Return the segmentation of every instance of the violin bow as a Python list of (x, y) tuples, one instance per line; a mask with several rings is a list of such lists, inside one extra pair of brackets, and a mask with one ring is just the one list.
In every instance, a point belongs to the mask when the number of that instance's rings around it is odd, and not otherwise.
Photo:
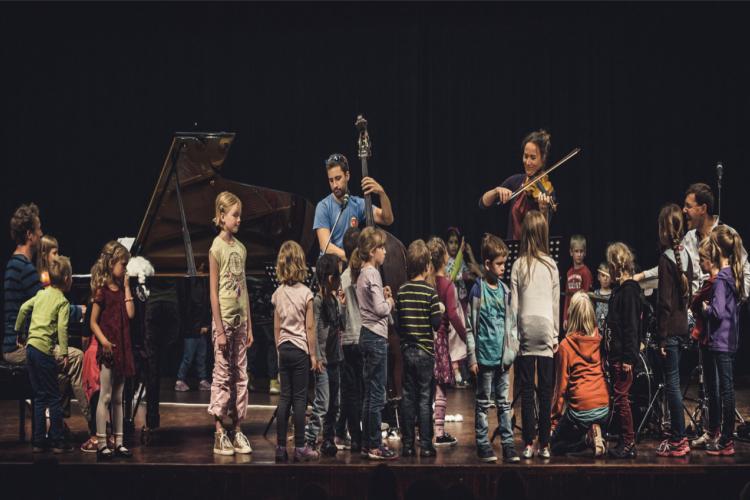
[(553, 165), (544, 171), (536, 175), (523, 185), (516, 191), (512, 194), (508, 200), (509, 201), (513, 200), (528, 188), (539, 180), (553, 171), (575, 156), (581, 152), (581, 147), (574, 149)]

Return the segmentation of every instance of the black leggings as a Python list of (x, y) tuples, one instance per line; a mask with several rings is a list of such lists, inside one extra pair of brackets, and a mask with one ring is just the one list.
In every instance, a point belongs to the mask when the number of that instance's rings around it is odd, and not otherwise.
[(294, 446), (300, 448), (304, 446), (305, 418), (310, 366), (309, 356), (306, 352), (289, 342), (284, 342), (278, 347), (279, 357), (279, 370), (281, 390), (279, 405), (277, 411), (277, 446), (286, 447), (289, 413), (293, 404), (294, 432)]
[(522, 416), (523, 424), (522, 433), (525, 445), (532, 444), (536, 433), (537, 421), (535, 407), (535, 393), (534, 372), (536, 367), (538, 386), (538, 420), (539, 442), (542, 447), (550, 443), (551, 417), (551, 401), (555, 383), (554, 362), (553, 357), (531, 356), (520, 356), (515, 360), (516, 374), (520, 377), (522, 400)]

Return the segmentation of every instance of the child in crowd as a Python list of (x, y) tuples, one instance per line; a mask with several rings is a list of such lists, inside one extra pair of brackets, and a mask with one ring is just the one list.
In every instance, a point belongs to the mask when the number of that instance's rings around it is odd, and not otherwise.
[[(190, 305), (187, 315), (188, 322), (183, 343), (183, 353), (182, 360), (178, 369), (175, 391), (184, 392), (190, 390), (187, 381), (190, 368), (194, 364), (199, 380), (199, 391), (211, 391), (211, 384), (208, 379), (208, 373), (206, 364), (207, 348), (207, 339), (211, 324), (211, 307), (209, 289), (204, 279), (200, 278), (190, 278), (189, 283), (189, 295)], [(199, 271), (205, 273), (205, 262), (200, 265)]]
[[(362, 355), (359, 344), (361, 324), (361, 318), (355, 288), (352, 282), (351, 264), (341, 274), (341, 287), (344, 293), (346, 310), (345, 327), (342, 337), (342, 345), (344, 360), (341, 371), (341, 404), (339, 420), (337, 424), (335, 441), (338, 449), (350, 448), (353, 453), (361, 452), (362, 436), (361, 426), (363, 385), (363, 364)], [(359, 227), (351, 227), (344, 233), (343, 247), (347, 260), (351, 259), (357, 248), (360, 231)], [(347, 440), (347, 429), (351, 439)]]
[(709, 431), (714, 438), (706, 444), (706, 451), (708, 455), (725, 456), (734, 455), (735, 451), (733, 438), (735, 427), (735, 396), (733, 379), (734, 361), (738, 347), (739, 333), (739, 302), (744, 293), (742, 252), (743, 246), (740, 236), (726, 225), (718, 225), (711, 232), (710, 241), (716, 250), (712, 252), (712, 268), (716, 270), (711, 299), (704, 307), (707, 319), (708, 331), (708, 348), (703, 359), (709, 403)]
[(363, 358), (363, 374), (365, 390), (363, 398), (362, 425), (363, 440), (361, 453), (374, 460), (393, 460), (399, 457), (382, 442), (381, 429), (381, 415), (386, 399), (388, 331), (388, 322), (394, 303), (390, 287), (383, 287), (378, 267), (384, 263), (386, 252), (385, 247), (386, 235), (381, 229), (368, 227), (361, 231), (357, 251), (353, 253), (350, 263), (352, 271), (352, 279), (356, 279), (356, 292), (362, 323), (360, 338), (360, 346)]
[(453, 446), (457, 444), (457, 439), (444, 430), (445, 418), (447, 406), (447, 388), (455, 383), (448, 336), (449, 328), (453, 327), (461, 340), (466, 343), (466, 325), (463, 310), (459, 304), (456, 289), (452, 282), (446, 275), (446, 266), (448, 259), (447, 247), (441, 238), (432, 237), (427, 244), (431, 257), (432, 264), (435, 274), (434, 280), (438, 298), (445, 308), (445, 312), (435, 335), (435, 378), (436, 382), (434, 418), (435, 424), (435, 446)]
[(475, 408), (475, 429), (477, 452), (479, 459), (484, 462), (493, 462), (497, 461), (488, 437), (488, 414), (493, 393), (497, 412), (498, 426), (502, 444), (504, 462), (515, 463), (521, 461), (514, 447), (509, 395), (510, 387), (510, 369), (516, 353), (505, 352), (504, 346), (508, 344), (509, 337), (517, 338), (516, 318), (510, 303), (510, 290), (501, 280), (509, 252), (508, 248), (500, 238), (494, 235), (488, 234), (482, 240), (481, 255), (484, 268), (484, 277), (477, 280), (470, 293), (471, 307), (471, 328), (468, 332), (467, 341), (469, 353), (468, 358), (471, 372), (477, 377)]
[(396, 307), (398, 314), (398, 326), (403, 357), (403, 396), (401, 401), (402, 415), (402, 456), (410, 457), (415, 455), (415, 422), (419, 424), (420, 457), (434, 457), (436, 453), (432, 441), (433, 432), (432, 407), (434, 390), (435, 346), (433, 331), (439, 328), (442, 315), (440, 302), (434, 288), (426, 281), (433, 269), (430, 251), (424, 241), (420, 239), (410, 243), (407, 252), (407, 272), (409, 280), (400, 287), (397, 294)]
[(313, 308), (317, 342), (316, 347), (319, 370), (315, 375), (315, 395), (313, 404), (312, 415), (306, 427), (306, 445), (313, 449), (317, 449), (317, 437), (322, 427), (323, 430), (323, 441), (320, 452), (327, 456), (336, 456), (337, 448), (334, 441), (334, 428), (339, 408), (339, 395), (341, 376), (340, 369), (343, 358), (341, 339), (344, 326), (344, 307), (339, 298), (340, 283), (339, 258), (332, 254), (324, 254), (317, 260), (316, 273), (320, 289), (313, 300)]
[(40, 241), (39, 253), (37, 263), (37, 268), (42, 286), (46, 288), (51, 285), (49, 274), (49, 267), (52, 259), (58, 255), (59, 251), (59, 245), (57, 239), (50, 235), (43, 235)]
[[(559, 274), (555, 261), (549, 256), (547, 220), (541, 212), (534, 210), (527, 212), (522, 224), (519, 257), (513, 264), (511, 275), (511, 302), (513, 313), (517, 316), (520, 345), (520, 352), (515, 366), (520, 379), (522, 399), (523, 436), (525, 447), (521, 455), (526, 459), (531, 459), (534, 454), (533, 441), (538, 428), (539, 437), (537, 454), (542, 458), (550, 458), (550, 415), (552, 392), (554, 388), (554, 364), (553, 355), (558, 346), (559, 318)], [(538, 390), (538, 423), (535, 409), (535, 390)], [(535, 369), (538, 388), (535, 383)]]
[(602, 338), (597, 331), (595, 312), (592, 304), (586, 293), (578, 292), (571, 298), (569, 311), (568, 332), (560, 344), (557, 354), (556, 373), (556, 387), (551, 417), (555, 428), (551, 440), (551, 449), (554, 456), (583, 450), (587, 446), (593, 448), (594, 457), (602, 457), (606, 451), (601, 426), (606, 424), (609, 414), (609, 395), (604, 375), (603, 362), (600, 350)]
[(596, 319), (600, 335), (603, 335), (606, 327), (606, 319), (608, 315), (608, 304), (612, 291), (612, 281), (607, 262), (602, 262), (597, 269), (597, 277), (600, 287), (593, 292), (594, 298), (597, 299), (594, 303)]
[[(482, 275), (481, 267), (477, 264), (470, 245), (464, 240), (459, 229), (454, 226), (447, 229), (446, 240), (446, 246), (448, 253), (448, 262), (446, 266), (445, 274), (454, 284), (458, 294), (458, 298), (465, 317), (468, 313), (469, 301), (467, 286), (467, 282), (472, 282)], [(469, 381), (465, 379), (464, 374), (461, 370), (461, 366), (467, 357), (467, 345), (459, 336), (455, 329), (449, 325), (449, 333), (448, 338), (456, 389), (469, 387)]]
[[(109, 459), (115, 456), (126, 458), (132, 456), (131, 451), (123, 445), (123, 392), (125, 379), (136, 374), (131, 344), (129, 322), (135, 317), (135, 308), (129, 285), (126, 269), (130, 254), (124, 246), (116, 241), (110, 241), (103, 248), (97, 261), (91, 269), (91, 290), (93, 300), (90, 327), (98, 342), (97, 361), (100, 371), (100, 393), (96, 412), (97, 430), (97, 459)], [(111, 410), (115, 448), (111, 451), (107, 445), (106, 423)]]
[(609, 450), (609, 456), (616, 458), (635, 458), (637, 454), (629, 392), (633, 382), (633, 371), (639, 351), (639, 329), (642, 305), (640, 297), (640, 287), (633, 277), (635, 265), (635, 259), (633, 253), (627, 245), (619, 241), (609, 245), (606, 251), (607, 260), (610, 276), (620, 285), (611, 293), (607, 319), (607, 329), (605, 335), (606, 349), (614, 394), (613, 411), (618, 415), (620, 427), (619, 441), (616, 447)]
[(570, 254), (573, 264), (567, 272), (563, 318), (563, 328), (567, 330), (568, 309), (571, 297), (578, 291), (589, 292), (593, 284), (593, 278), (591, 272), (584, 262), (586, 254), (586, 237), (577, 234), (570, 237)]
[[(18, 332), (25, 326), (27, 317), (31, 312), (31, 319), (26, 346), (26, 356), (29, 375), (34, 395), (34, 410), (33, 414), (34, 432), (32, 444), (34, 452), (43, 452), (51, 448), (56, 453), (70, 452), (73, 448), (70, 443), (66, 442), (63, 431), (63, 415), (60, 390), (58, 384), (58, 369), (53, 352), (57, 340), (63, 362), (63, 366), (67, 366), (69, 304), (63, 293), (70, 289), (72, 282), (72, 271), (69, 259), (61, 256), (56, 256), (49, 259), (48, 272), (50, 286), (38, 292), (34, 297), (23, 303), (16, 319), (15, 328)], [(50, 424), (49, 433), (49, 442), (45, 437), (46, 423), (45, 410), (49, 409)]]
[(274, 308), (274, 336), (279, 355), (279, 369), (281, 390), (277, 418), (277, 443), (275, 456), (276, 462), (288, 462), (288, 455), (286, 447), (289, 412), (293, 408), (294, 422), (294, 453), (293, 457), (295, 462), (308, 461), (319, 458), (319, 452), (305, 443), (305, 415), (307, 403), (307, 391), (310, 371), (321, 372), (321, 367), (317, 357), (317, 345), (313, 305), (314, 298), (312, 292), (304, 284), (308, 271), (305, 261), (305, 255), (300, 245), (293, 241), (287, 241), (282, 244), (277, 258), (276, 271), (277, 278), (281, 284), (271, 297)]
[(680, 381), (679, 362), (688, 334), (687, 309), (691, 291), (690, 287), (693, 277), (693, 267), (689, 255), (681, 243), (685, 232), (682, 209), (674, 204), (668, 204), (661, 209), (658, 219), (658, 228), (659, 241), (662, 253), (659, 259), (658, 270), (659, 281), (658, 286), (657, 314), (658, 322), (657, 337), (664, 362), (666, 392), (671, 424), (670, 429), (671, 436), (659, 444), (656, 454), (663, 457), (681, 457), (690, 453), (690, 446), (686, 436)]
[[(239, 198), (227, 190), (218, 195), (215, 201), (215, 215), (213, 222), (219, 233), (214, 239), (209, 252), (209, 291), (212, 319), (212, 336), (214, 351), (214, 369), (208, 413), (214, 417), (215, 431), (213, 452), (219, 455), (250, 454), (252, 450), (249, 441), (242, 431), (241, 424), (246, 414), (248, 398), (247, 349), (253, 342), (249, 297), (245, 273), (246, 248), (235, 236), (239, 229), (241, 221), (242, 204)], [(235, 438), (231, 442), (221, 420), (227, 416), (231, 416)]]

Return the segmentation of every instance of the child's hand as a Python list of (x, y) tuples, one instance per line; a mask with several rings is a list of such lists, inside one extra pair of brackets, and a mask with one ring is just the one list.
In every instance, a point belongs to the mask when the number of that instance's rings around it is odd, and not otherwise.
[(68, 356), (66, 355), (62, 357), (62, 369), (63, 371), (67, 371), (68, 365), (69, 363)]
[(478, 374), (478, 365), (479, 364), (475, 363), (471, 365), (469, 369), (471, 373), (475, 376), (479, 375)]
[(390, 305), (391, 309), (395, 308), (395, 302), (393, 298), (392, 297), (388, 297), (386, 300)]
[(346, 295), (343, 289), (339, 288), (337, 292), (337, 297), (341, 304), (346, 305)]
[(391, 286), (385, 286), (383, 290), (384, 290), (384, 295), (386, 299), (392, 298), (392, 291), (390, 287)]
[(246, 345), (247, 348), (250, 348), (254, 341), (254, 337), (251, 331), (248, 333)]
[(207, 328), (209, 327), (202, 327), (200, 330), (200, 334), (203, 335), (209, 334), (208, 333), (209, 329)]
[(105, 353), (112, 353), (113, 349), (116, 346), (108, 340), (106, 338), (101, 344), (101, 346)]
[(702, 306), (704, 314), (709, 312), (710, 305), (708, 301), (704, 301), (702, 304)]
[(441, 302), (438, 302), (440, 313), (443, 314), (445, 313), (446, 309), (445, 305)]
[(217, 333), (216, 340), (217, 347), (221, 352), (226, 353), (228, 347), (226, 335), (224, 331)]

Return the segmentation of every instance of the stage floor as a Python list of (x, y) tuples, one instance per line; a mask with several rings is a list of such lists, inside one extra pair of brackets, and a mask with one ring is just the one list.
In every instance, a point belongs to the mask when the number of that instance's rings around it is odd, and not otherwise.
[[(84, 471), (87, 476), (99, 470), (141, 478), (140, 485), (148, 484), (148, 477), (157, 482), (160, 474), (173, 479), (182, 478), (176, 488), (181, 489), (191, 485), (180, 498), (202, 498), (195, 492), (204, 490), (208, 484), (221, 484), (222, 497), (227, 497), (237, 473), (244, 476), (243, 482), (266, 498), (290, 498), (303, 491), (300, 481), (314, 481), (336, 498), (365, 498), (364, 489), (377, 463), (343, 451), (331, 458), (323, 457), (316, 463), (280, 465), (274, 464), (275, 426), (271, 427), (267, 439), (262, 434), (277, 402), (277, 396), (251, 392), (248, 418), (243, 426), (254, 450), (253, 454), (224, 457), (212, 454), (213, 435), (212, 422), (206, 411), (209, 392), (176, 393), (170, 389), (173, 382), (165, 380), (162, 389), (161, 428), (153, 434), (149, 446), (142, 446), (138, 440), (146, 407), (141, 407), (136, 419), (136, 432), (132, 445), (134, 456), (129, 460), (98, 464), (95, 455), (76, 451), (66, 455), (32, 454), (29, 443), (18, 442), (17, 402), (0, 401), (0, 464), (3, 482), (19, 474), (23, 476), (40, 467), (53, 467), (64, 476), (75, 477)], [(417, 457), (389, 462), (388, 466), (398, 479), (399, 491), (404, 492), (409, 480), (433, 478), (447, 488), (453, 481), (466, 488), (478, 498), (493, 497), (502, 489), (502, 477), (520, 478), (527, 497), (564, 498), (568, 496), (562, 489), (581, 480), (593, 487), (600, 484), (612, 489), (615, 483), (623, 485), (606, 495), (614, 498), (628, 486), (628, 477), (650, 477), (639, 488), (648, 483), (660, 491), (687, 490), (687, 494), (698, 491), (687, 486), (698, 477), (702, 478), (701, 485), (711, 491), (724, 491), (731, 496), (718, 498), (736, 498), (744, 481), (750, 481), (750, 443), (736, 442), (737, 455), (733, 457), (711, 457), (696, 449), (686, 458), (670, 459), (657, 457), (654, 453), (658, 440), (646, 437), (638, 446), (638, 459), (623, 461), (593, 458), (589, 456), (555, 457), (549, 460), (534, 459), (517, 464), (482, 464), (477, 460), (474, 442), (473, 389), (451, 390), (448, 401), (448, 414), (462, 414), (463, 422), (446, 422), (446, 431), (458, 438), (458, 446), (438, 449), (438, 457), (427, 459)], [(86, 423), (74, 405), (74, 415), (67, 421), (79, 445), (87, 438)], [(738, 409), (743, 416), (750, 416), (750, 380), (744, 380), (737, 392)], [(655, 485), (654, 477), (670, 478), (667, 485)], [(296, 485), (284, 484), (287, 477), (294, 477)], [(521, 448), (520, 433), (516, 430), (517, 449)], [(393, 448), (399, 448), (399, 441), (388, 441)], [(80, 492), (73, 497), (60, 492), (62, 497), (81, 498)], [(714, 489), (712, 478), (722, 478)], [(149, 493), (131, 484), (143, 496)], [(204, 475), (205, 481), (196, 479), (195, 473)], [(174, 498), (166, 490), (161, 498)], [(31, 430), (27, 416), (27, 434)], [(586, 497), (590, 491), (576, 495)], [(496, 443), (498, 457), (501, 451)]]

